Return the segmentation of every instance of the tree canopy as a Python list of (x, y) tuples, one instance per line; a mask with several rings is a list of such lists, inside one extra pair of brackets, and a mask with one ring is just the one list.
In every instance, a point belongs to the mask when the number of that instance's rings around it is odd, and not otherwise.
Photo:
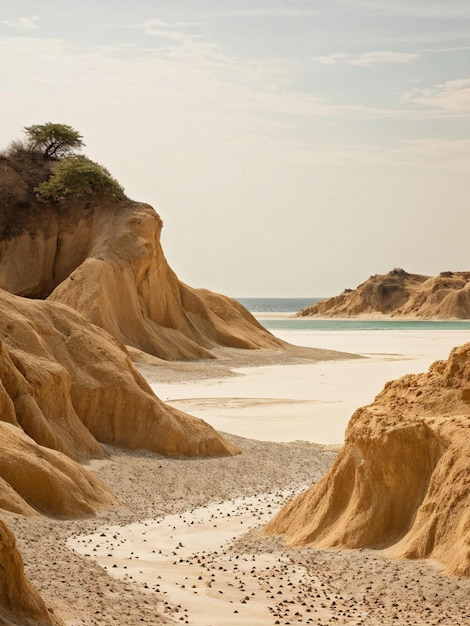
[(72, 153), (75, 149), (79, 149), (84, 145), (83, 138), (80, 133), (67, 124), (49, 123), (39, 125), (33, 125), (23, 128), (27, 136), (29, 149), (42, 151), (44, 159), (60, 159)]
[(103, 197), (111, 199), (120, 199), (125, 197), (122, 186), (114, 179), (106, 168), (82, 155), (73, 155), (65, 158), (54, 165), (53, 173), (49, 179), (43, 182), (35, 188), (36, 193), (43, 199), (61, 200), (70, 195), (76, 198), (91, 197)]

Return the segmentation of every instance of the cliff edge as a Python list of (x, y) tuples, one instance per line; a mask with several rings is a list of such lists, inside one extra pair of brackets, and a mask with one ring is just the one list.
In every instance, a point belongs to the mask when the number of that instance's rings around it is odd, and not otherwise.
[(102, 197), (82, 198), (70, 197), (60, 200), (43, 200), (34, 192), (38, 184), (49, 176), (51, 165), (35, 155), (24, 155), (20, 158), (0, 157), (2, 172), (0, 184), (0, 288), (17, 295), (64, 303), (78, 311), (88, 320), (107, 330), (122, 343), (165, 360), (187, 360), (215, 357), (210, 350), (219, 346), (250, 349), (263, 348), (281, 349), (284, 343), (273, 336), (241, 305), (233, 299), (201, 289), (194, 289), (180, 282), (167, 263), (160, 242), (162, 220), (149, 205), (132, 201), (124, 196), (119, 199)]
[(342, 294), (319, 302), (298, 312), (297, 317), (354, 317), (380, 314), (395, 317), (402, 317), (424, 319), (470, 319), (470, 272), (444, 272), (435, 277), (409, 273), (402, 269), (395, 269), (385, 275), (374, 275), (353, 290), (347, 289)]
[(451, 351), (448, 361), (435, 362), (427, 373), (407, 376), (387, 384), (371, 405), (358, 409), (353, 415), (347, 428), (344, 446), (331, 469), (319, 482), (287, 504), (265, 528), (265, 534), (284, 535), (289, 545), (322, 548), (367, 548), (384, 549), (390, 556), (402, 558), (430, 558), (441, 562), (448, 573), (460, 576), (470, 576), (470, 343)]

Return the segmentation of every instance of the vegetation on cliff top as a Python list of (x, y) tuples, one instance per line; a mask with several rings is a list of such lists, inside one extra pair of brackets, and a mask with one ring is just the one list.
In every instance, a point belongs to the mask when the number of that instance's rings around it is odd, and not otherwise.
[(106, 168), (83, 155), (76, 154), (76, 150), (80, 150), (84, 145), (82, 135), (70, 126), (48, 122), (42, 125), (32, 125), (24, 128), (27, 140), (14, 140), (1, 156), (9, 161), (15, 171), (26, 178), (26, 183), (37, 199), (57, 201), (73, 198), (102, 198), (117, 200), (125, 197), (123, 188), (111, 175)]
[(119, 199), (124, 197), (124, 191), (120, 184), (114, 179), (106, 168), (82, 155), (72, 155), (55, 164), (51, 177), (37, 186), (35, 190), (41, 199), (59, 201), (69, 196), (77, 198), (102, 197), (113, 199)]
[(76, 149), (80, 149), (85, 145), (79, 132), (68, 125), (48, 122), (42, 125), (32, 125), (24, 128), (27, 138), (27, 146), (30, 151), (43, 151), (43, 157), (47, 159), (61, 159), (72, 153)]

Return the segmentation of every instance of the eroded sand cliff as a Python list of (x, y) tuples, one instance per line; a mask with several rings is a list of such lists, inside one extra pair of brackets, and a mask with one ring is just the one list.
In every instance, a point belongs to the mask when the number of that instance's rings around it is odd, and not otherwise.
[(0, 624), (7, 624), (13, 626), (21, 624), (25, 626), (31, 625), (61, 624), (46, 607), (43, 601), (36, 590), (25, 577), (23, 563), (17, 549), (15, 539), (4, 523), (0, 519)]
[(316, 484), (286, 505), (265, 529), (266, 534), (284, 535), (289, 545), (323, 548), (369, 548), (384, 549), (394, 557), (435, 559), (443, 564), (448, 573), (470, 577), (470, 343), (453, 350), (448, 360), (435, 362), (427, 373), (407, 376), (387, 384), (371, 405), (358, 409), (353, 415), (347, 428), (344, 447), (330, 471)]
[(233, 299), (201, 289), (194, 289), (180, 282), (167, 263), (160, 242), (162, 222), (157, 213), (148, 205), (129, 200), (69, 199), (59, 202), (41, 202), (34, 192), (34, 186), (49, 175), (44, 161), (19, 162), (3, 157), (0, 187), (0, 287), (16, 295), (62, 302), (75, 309), (90, 321), (106, 329), (121, 343), (166, 360), (213, 358), (211, 349), (218, 346), (241, 348), (282, 348), (282, 342), (269, 333), (246, 309)]
[(203, 421), (173, 409), (160, 402), (141, 375), (136, 371), (125, 348), (105, 331), (87, 321), (78, 313), (59, 303), (24, 299), (0, 290), (0, 339), (2, 343), (0, 358), (2, 385), (0, 389), (3, 404), (2, 419), (21, 428), (40, 445), (57, 450), (76, 460), (82, 460), (103, 456), (97, 440), (131, 448), (144, 448), (172, 456), (206, 456), (236, 453), (236, 449)]
[(324, 317), (348, 317), (384, 315), (398, 317), (429, 319), (470, 319), (470, 272), (444, 272), (435, 277), (409, 273), (402, 269), (395, 269), (385, 275), (374, 275), (353, 290), (347, 289), (340, 295), (324, 300), (302, 310), (297, 315), (302, 317), (307, 316)]

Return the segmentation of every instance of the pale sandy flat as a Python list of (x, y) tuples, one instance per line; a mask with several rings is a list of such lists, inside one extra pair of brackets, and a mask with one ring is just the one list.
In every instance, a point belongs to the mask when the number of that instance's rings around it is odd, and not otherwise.
[(263, 367), (235, 367), (232, 371), (236, 376), (219, 376), (215, 370), (213, 378), (169, 383), (167, 377), (159, 383), (160, 369), (155, 369), (149, 376), (154, 391), (161, 399), (182, 410), (202, 418), (219, 430), (257, 439), (283, 442), (302, 440), (326, 444), (342, 442), (348, 421), (355, 409), (371, 402), (386, 382), (406, 374), (426, 371), (433, 361), (446, 358), (453, 347), (468, 341), (468, 331), (276, 331), (279, 337), (301, 345), (360, 354), (368, 358), (271, 365)]

